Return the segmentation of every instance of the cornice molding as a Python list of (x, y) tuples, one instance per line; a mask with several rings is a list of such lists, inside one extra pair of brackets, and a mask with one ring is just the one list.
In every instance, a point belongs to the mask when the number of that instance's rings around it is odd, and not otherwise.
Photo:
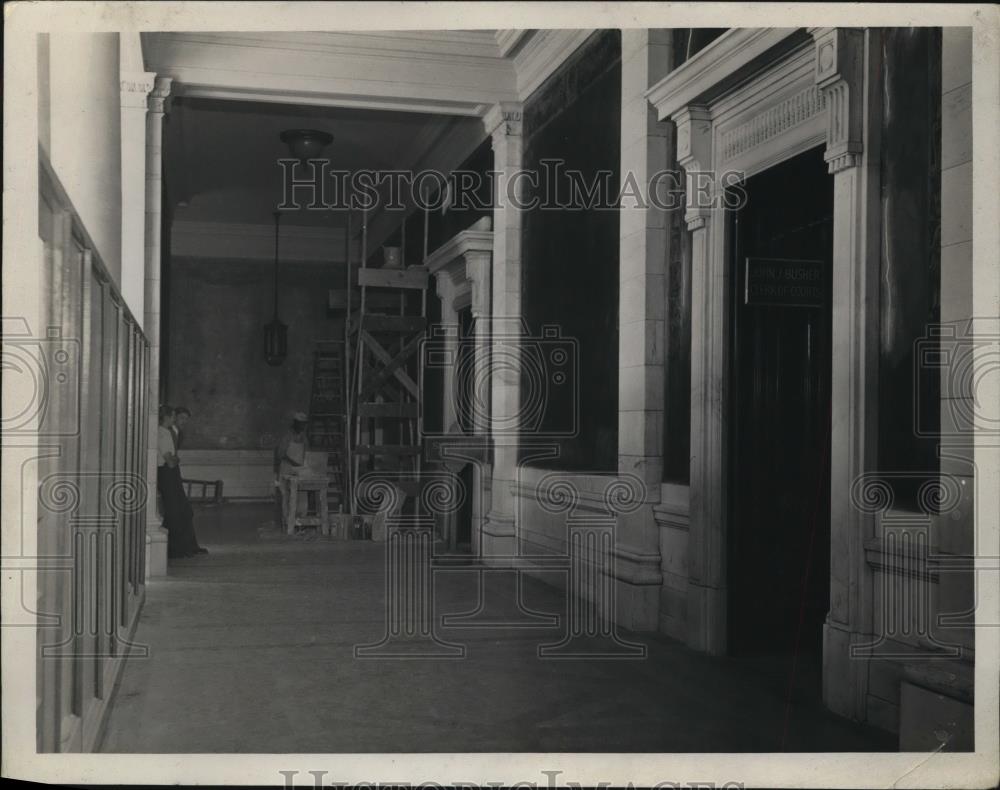
[(719, 92), (732, 83), (733, 79), (744, 71), (745, 67), (785, 41), (797, 32), (799, 28), (734, 28), (725, 33), (650, 88), (645, 95), (656, 109), (659, 121), (667, 120), (688, 104), (703, 102), (713, 94)]
[(446, 268), (454, 261), (470, 254), (483, 253), (492, 255), (493, 245), (493, 232), (484, 230), (473, 230), (469, 229), (459, 233), (427, 256), (426, 267), (430, 274), (436, 274), (441, 270)]
[(577, 29), (575, 30), (538, 30), (530, 31), (518, 53), (514, 56), (517, 94), (522, 101), (526, 99), (567, 59), (594, 33), (596, 29)]
[(439, 295), (444, 300), (451, 300), (454, 308), (458, 309), (457, 298), (468, 289), (471, 297), (470, 304), (474, 318), (485, 317), (489, 312), (493, 241), (492, 231), (470, 229), (459, 233), (428, 256), (426, 267), (429, 273), (435, 275)]

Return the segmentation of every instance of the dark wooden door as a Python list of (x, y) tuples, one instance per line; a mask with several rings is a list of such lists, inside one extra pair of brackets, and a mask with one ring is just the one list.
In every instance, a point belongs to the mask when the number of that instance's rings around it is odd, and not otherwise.
[(821, 649), (822, 624), (829, 607), (829, 499), (831, 336), (832, 179), (817, 148), (746, 180), (746, 206), (733, 215), (732, 234), (733, 295), (730, 459), (731, 487), (729, 540), (730, 640), (732, 652), (781, 654)]

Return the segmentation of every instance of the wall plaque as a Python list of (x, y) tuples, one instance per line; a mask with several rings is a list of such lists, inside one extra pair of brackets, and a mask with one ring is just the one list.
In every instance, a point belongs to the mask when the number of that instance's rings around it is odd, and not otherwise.
[(761, 258), (746, 258), (745, 286), (745, 304), (819, 308), (824, 302), (823, 261), (810, 260)]

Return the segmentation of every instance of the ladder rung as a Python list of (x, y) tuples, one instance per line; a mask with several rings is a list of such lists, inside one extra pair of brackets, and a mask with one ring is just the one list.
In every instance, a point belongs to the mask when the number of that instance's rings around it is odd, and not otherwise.
[(419, 414), (418, 404), (414, 402), (400, 403), (378, 403), (371, 402), (358, 404), (358, 416), (376, 418), (418, 419)]
[(344, 357), (342, 340), (316, 340), (313, 355), (313, 374), (310, 413), (311, 424), (309, 434), (313, 448), (326, 454), (326, 467), (332, 481), (327, 489), (327, 503), (339, 508), (343, 502), (342, 490), (344, 469), (343, 456), (345, 441), (344, 435), (346, 418), (343, 406), (343, 375)]
[(365, 330), (369, 332), (394, 332), (405, 333), (422, 331), (426, 325), (426, 319), (421, 316), (394, 316), (378, 314), (366, 314), (362, 322)]
[(358, 270), (358, 284), (362, 286), (391, 288), (426, 289), (428, 280), (428, 271), (421, 266), (414, 266), (403, 269), (363, 268)]

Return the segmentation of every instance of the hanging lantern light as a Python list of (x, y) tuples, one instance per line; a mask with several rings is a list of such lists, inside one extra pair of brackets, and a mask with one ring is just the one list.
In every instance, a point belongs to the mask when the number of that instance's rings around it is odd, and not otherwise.
[(274, 269), (274, 309), (272, 321), (265, 326), (265, 358), (268, 365), (275, 366), (280, 366), (284, 361), (287, 355), (287, 335), (288, 327), (280, 321), (278, 314), (279, 264), (279, 231), (280, 213), (275, 211), (275, 246)]
[(280, 140), (287, 145), (292, 156), (303, 162), (317, 158), (322, 154), (323, 149), (333, 141), (333, 136), (325, 131), (306, 129), (293, 129), (284, 131), (280, 135)]
[[(265, 328), (265, 359), (270, 366), (280, 366), (286, 359), (288, 347), (288, 326), (279, 320), (278, 309), (279, 275), (279, 237), (280, 213), (275, 211), (274, 308), (273, 319)], [(287, 146), (292, 156), (303, 162), (319, 157), (326, 146), (332, 142), (333, 136), (325, 131), (305, 129), (291, 129), (281, 133), (280, 138)]]

